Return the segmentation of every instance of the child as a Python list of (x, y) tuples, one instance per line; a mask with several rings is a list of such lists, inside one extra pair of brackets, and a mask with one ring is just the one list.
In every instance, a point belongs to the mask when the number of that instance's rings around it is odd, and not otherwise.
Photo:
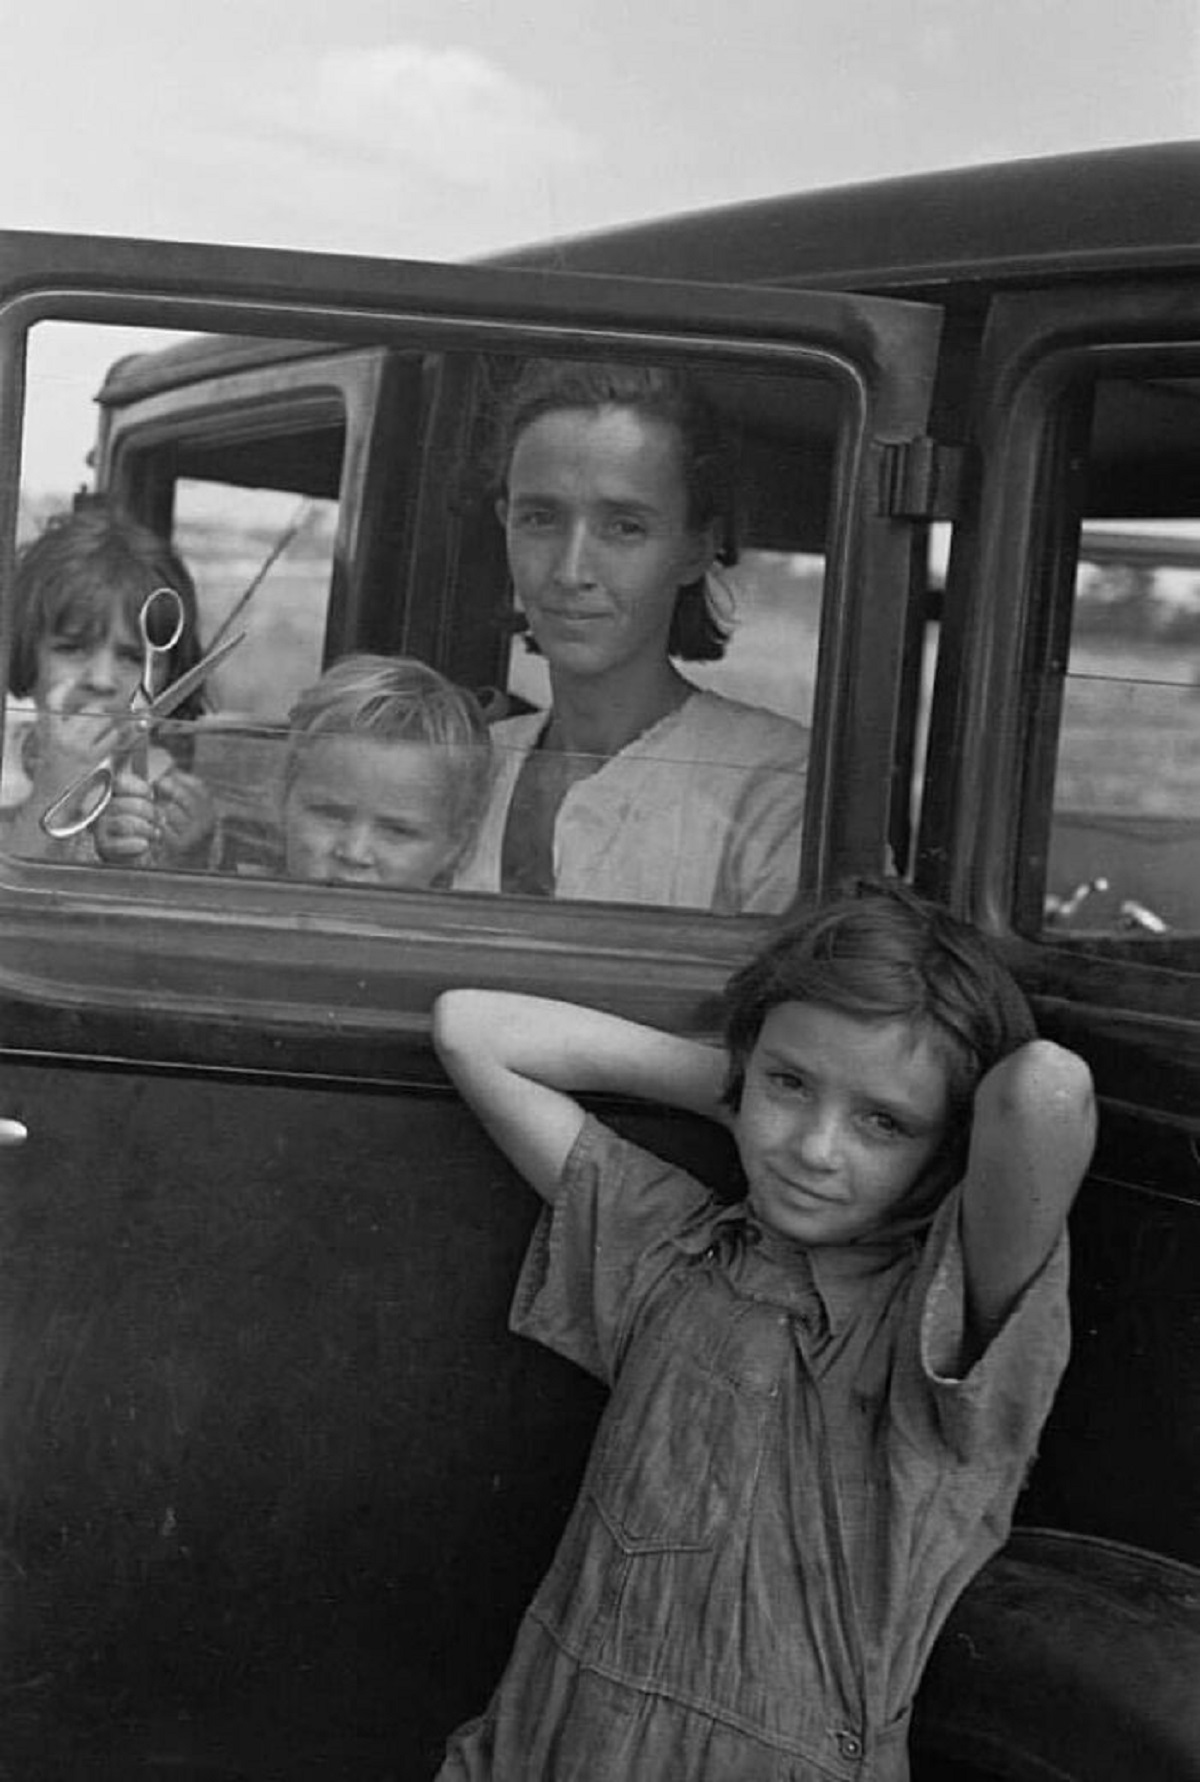
[[(289, 733), (280, 786), (277, 825), (227, 815), (213, 863), (217, 871), (279, 874), (308, 881), (411, 889), (445, 885), (471, 845), (489, 788), (490, 748), (486, 724), (474, 698), (419, 661), (362, 654), (343, 658), (300, 695), (289, 714)], [(142, 864), (154, 840), (156, 811), (145, 784), (126, 768), (118, 777), (116, 797), (99, 828), (97, 845), (110, 863)]]
[[(167, 585), (180, 597), (185, 622), (178, 643), (164, 667), (167, 682), (191, 668), (200, 657), (196, 596), (191, 577), (172, 547), (143, 525), (111, 511), (99, 500), (82, 499), (73, 511), (56, 516), (19, 555), (14, 582), (14, 627), (9, 669), (9, 693), (33, 698), (34, 720), (21, 746), (21, 784), (3, 814), (4, 842), (10, 851), (21, 856), (89, 861), (95, 858), (91, 832), (56, 839), (43, 832), (40, 819), (66, 789), (98, 761), (97, 736), (114, 712), (127, 710), (142, 675), (139, 611), (148, 594)], [(169, 751), (156, 745), (152, 752), (157, 829), (166, 858), (178, 863), (204, 842), (212, 827), (212, 813), (202, 786)], [(198, 693), (175, 714), (186, 721), (203, 707)]]
[[(1001, 1543), (1068, 1353), (1066, 1215), (1093, 1148), (1091, 1077), (1078, 1057), (1034, 1036), (1028, 1009), (1010, 976), (975, 932), (900, 888), (876, 884), (825, 907), (781, 934), (728, 985), (725, 1052), (574, 1006), (491, 992), (447, 991), (435, 1007), (435, 1040), (448, 1070), (501, 1149), (548, 1202), (517, 1287), (512, 1328), (558, 1349), (613, 1387), (575, 1509), (488, 1711), (453, 1737), (440, 1778), (570, 1782), (902, 1781), (911, 1701), (934, 1638), (962, 1587)], [(570, 1092), (635, 1093), (723, 1120), (732, 1129), (747, 1186), (735, 1205), (596, 1122)]]
[(360, 655), (344, 658), (298, 699), (290, 714), (291, 737), (284, 772), (282, 819), (286, 871), (292, 878), (409, 888), (444, 886), (472, 845), (490, 783), (491, 754), (487, 726), (475, 698), (418, 660)]

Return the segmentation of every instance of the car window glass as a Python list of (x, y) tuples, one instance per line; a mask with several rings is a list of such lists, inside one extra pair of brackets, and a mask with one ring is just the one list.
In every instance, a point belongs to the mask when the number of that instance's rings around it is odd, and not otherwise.
[[(837, 387), (824, 375), (583, 361), (556, 396), (560, 362), (525, 357), (197, 337), (105, 360), (101, 328), (75, 424), (97, 428), (87, 446), (71, 438), (74, 460), (90, 459), (91, 487), (71, 489), (69, 475), (23, 490), (23, 543), (102, 519), (139, 528), (172, 549), (195, 593), (187, 655), (172, 661), (172, 676), (204, 652), (237, 610), (242, 642), (207, 675), (202, 696), (156, 728), (137, 792), (114, 796), (112, 814), (89, 825), (69, 766), (103, 766), (104, 721), (130, 706), (137, 670), (136, 607), (126, 602), (111, 650), (120, 667), (80, 670), (67, 699), (69, 722), (44, 708), (44, 681), (10, 682), (4, 841), (11, 851), (73, 864), (105, 864), (637, 903), (737, 914), (782, 911), (796, 891), (834, 484), (844, 422)], [(443, 728), (393, 750), (387, 773), (404, 779), (399, 802), (381, 797), (382, 738), (363, 742), (364, 712), (398, 659), (435, 678)], [(321, 709), (322, 771), (361, 781), (345, 799), (294, 790), (294, 708), (350, 662), (351, 705)], [(452, 846), (422, 845), (426, 805), (461, 814), (458, 786), (481, 748), (491, 750), (491, 795)], [(353, 863), (337, 875), (288, 839), (303, 806), (308, 829), (358, 826), (354, 848), (378, 852), (382, 879)], [(551, 378), (534, 420), (519, 407), (529, 378)], [(52, 364), (29, 384), (30, 411), (55, 378)], [(30, 768), (42, 775), (36, 824), (29, 812)], [(77, 659), (98, 652), (94, 638), (71, 643)], [(608, 395), (587, 395), (596, 374)]]
[(1096, 394), (1093, 438), (1065, 677), (1047, 870), (1045, 920), (1047, 932), (1101, 943), (1200, 933), (1200, 518), (1195, 466), (1200, 459), (1200, 381), (1180, 379), (1145, 381), (1102, 381)]
[(337, 500), (296, 495), (288, 488), (248, 488), (181, 477), (175, 484), (173, 536), (196, 581), (202, 638), (213, 636), (256, 578), (263, 577), (253, 596), (255, 650), (239, 650), (217, 669), (208, 685), (213, 707), (251, 719), (282, 719), (297, 694), (321, 673), (337, 517)]
[[(810, 724), (816, 672), (824, 565), (820, 555), (748, 549), (733, 566), (722, 567), (713, 578), (714, 606), (729, 626), (729, 642), (719, 663), (692, 663), (687, 670), (688, 679), (727, 697), (765, 708), (806, 725)], [(541, 707), (550, 704), (549, 675), (545, 659), (527, 648), (524, 633), (514, 640), (508, 674), (509, 690)]]

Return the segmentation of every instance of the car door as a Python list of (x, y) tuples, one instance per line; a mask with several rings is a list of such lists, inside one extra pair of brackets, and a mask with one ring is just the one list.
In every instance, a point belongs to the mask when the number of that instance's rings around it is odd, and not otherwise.
[[(348, 889), (267, 875), (134, 869), (0, 852), (0, 1113), (14, 1142), (3, 1149), (3, 1487), (5, 1757), (21, 1775), (430, 1773), (448, 1728), (482, 1704), (569, 1505), (599, 1401), (586, 1379), (505, 1334), (506, 1307), (534, 1206), (450, 1091), (429, 1047), (428, 1008), (442, 986), (476, 982), (581, 999), (660, 1023), (706, 1031), (713, 991), (767, 928), (762, 916), (429, 890)], [(471, 680), (484, 659), (509, 672), (507, 639), (478, 648), (497, 551), (479, 544), (491, 502), (447, 474), (446, 439), (476, 439), (474, 403), (489, 365), (553, 353), (680, 363), (715, 382), (753, 439), (761, 474), (745, 503), (762, 562), (747, 601), (773, 620), (805, 581), (792, 559), (820, 546), (819, 618), (768, 637), (807, 637), (811, 743), (798, 894), (886, 865), (903, 725), (912, 523), (889, 498), (899, 457), (923, 432), (939, 337), (936, 310), (864, 299), (96, 240), (0, 238), (0, 507), (6, 632), (13, 638), (14, 539), (28, 509), (20, 472), (30, 340), (45, 327), (154, 328), (403, 357), (420, 364), (423, 394), (396, 424), (408, 465), (394, 570), (370, 576), (347, 507), (374, 475), (370, 429), (334, 481), (326, 620), (309, 627), (330, 649), (400, 647)], [(625, 1108), (626, 1129), (715, 1175), (729, 1162), (711, 1134), (685, 1121)], [(274, 681), (279, 629), (250, 634), (247, 685)]]
[[(1168, 1680), (1196, 1676), (1195, 1566), (1200, 1558), (1200, 1354), (1194, 1305), (1200, 1248), (1200, 710), (1196, 699), (1200, 596), (1200, 284), (1184, 273), (998, 299), (984, 341), (973, 448), (979, 495), (951, 550), (917, 882), (995, 934), (1033, 998), (1041, 1027), (1088, 1057), (1101, 1099), (1098, 1151), (1071, 1218), (1073, 1356), (1045, 1433), (1022, 1518), (1055, 1530), (1048, 1566), (1087, 1580), (1122, 1636), (1087, 1629), (1068, 1591), (1050, 1589), (1038, 1619), (1058, 1632), (1025, 1661), (1054, 1710), (1030, 1708), (1023, 1731), (1012, 1741), (1003, 1702), (1030, 1694), (996, 1646), (974, 1701), (969, 1686), (941, 1707), (968, 1744), (1020, 1753), (1089, 1777), (1139, 1773), (1160, 1744), (1164, 1774), (1190, 1773), (1196, 1763), (1196, 1726)], [(1057, 1704), (1066, 1674), (1098, 1741), (1065, 1735)]]

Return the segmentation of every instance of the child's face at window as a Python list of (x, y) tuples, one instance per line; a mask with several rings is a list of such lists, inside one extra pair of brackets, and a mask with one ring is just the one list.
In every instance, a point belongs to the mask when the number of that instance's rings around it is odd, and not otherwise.
[(925, 1038), (904, 1021), (866, 1022), (814, 1004), (788, 1002), (769, 1012), (747, 1065), (735, 1132), (754, 1210), (765, 1225), (808, 1245), (842, 1243), (880, 1228), (905, 1199), (946, 1138), (950, 1108), (946, 1068)]
[(429, 886), (455, 863), (460, 839), (447, 828), (453, 804), (449, 765), (433, 746), (359, 736), (333, 736), (305, 744), (284, 807), (286, 866), (290, 876), (317, 882), (418, 889)]
[(143, 653), (138, 636), (126, 620), (119, 606), (115, 604), (102, 624), (88, 623), (83, 615), (65, 615), (57, 630), (41, 639), (36, 648), (35, 700), (44, 709), (67, 715), (89, 710), (111, 710), (127, 707), (140, 680)]

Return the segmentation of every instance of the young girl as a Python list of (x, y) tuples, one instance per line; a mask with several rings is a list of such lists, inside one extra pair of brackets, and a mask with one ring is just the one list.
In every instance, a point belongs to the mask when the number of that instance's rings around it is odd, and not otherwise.
[[(97, 737), (114, 712), (127, 710), (140, 680), (143, 659), (138, 616), (146, 597), (162, 585), (174, 589), (182, 604), (184, 623), (178, 643), (164, 665), (164, 682), (175, 680), (200, 657), (195, 587), (175, 551), (152, 531), (94, 501), (56, 517), (19, 555), (14, 584), (14, 627), (8, 686), (12, 695), (32, 697), (36, 714), (21, 748), (22, 787), (3, 815), (4, 843), (11, 852), (25, 857), (94, 860), (91, 832), (55, 839), (44, 832), (40, 819), (62, 793), (99, 760)], [(167, 858), (177, 862), (204, 845), (212, 825), (212, 811), (203, 787), (165, 747), (152, 748), (153, 792), (160, 848)], [(172, 716), (182, 722), (199, 714), (203, 696), (197, 693)]]
[(675, 664), (718, 659), (727, 641), (708, 601), (706, 576), (715, 563), (729, 497), (727, 454), (711, 408), (688, 378), (664, 367), (535, 360), (524, 367), (502, 415), (496, 452), (501, 492), (497, 505), (514, 586), (534, 641), (549, 666), (552, 708), (503, 721), (492, 728), (498, 756), (497, 782), (464, 888), (744, 911), (781, 911), (791, 903), (797, 882), (809, 733), (786, 718), (698, 688)]
[[(724, 1051), (569, 1005), (491, 992), (446, 992), (435, 1009), (435, 1038), (447, 1068), (502, 1150), (548, 1202), (516, 1291), (512, 1327), (566, 1354), (612, 1387), (576, 1507), (490, 1707), (452, 1739), (441, 1777), (520, 1782), (882, 1782), (903, 1782), (910, 1706), (930, 1647), (959, 1591), (1002, 1542), (1068, 1351), (1066, 1215), (1091, 1153), (1094, 1121), (1089, 1072), (1076, 1056), (1036, 1037), (1020, 991), (977, 934), (901, 889), (876, 885), (828, 906), (780, 935), (729, 984)], [(585, 1114), (573, 1091), (634, 1092), (727, 1122), (745, 1174), (745, 1198), (731, 1204)]]
[[(278, 810), (265, 815), (257, 798), (236, 778), (237, 746), (221, 797), (219, 834), (210, 863), (215, 871), (291, 877), (315, 882), (411, 889), (445, 885), (473, 842), (490, 781), (491, 757), (487, 725), (474, 697), (419, 660), (359, 654), (342, 658), (298, 697), (289, 714), (282, 771), (269, 774)], [(97, 827), (97, 848), (108, 863), (136, 866), (150, 862), (161, 818), (152, 789), (128, 766), (118, 774), (114, 799)]]

